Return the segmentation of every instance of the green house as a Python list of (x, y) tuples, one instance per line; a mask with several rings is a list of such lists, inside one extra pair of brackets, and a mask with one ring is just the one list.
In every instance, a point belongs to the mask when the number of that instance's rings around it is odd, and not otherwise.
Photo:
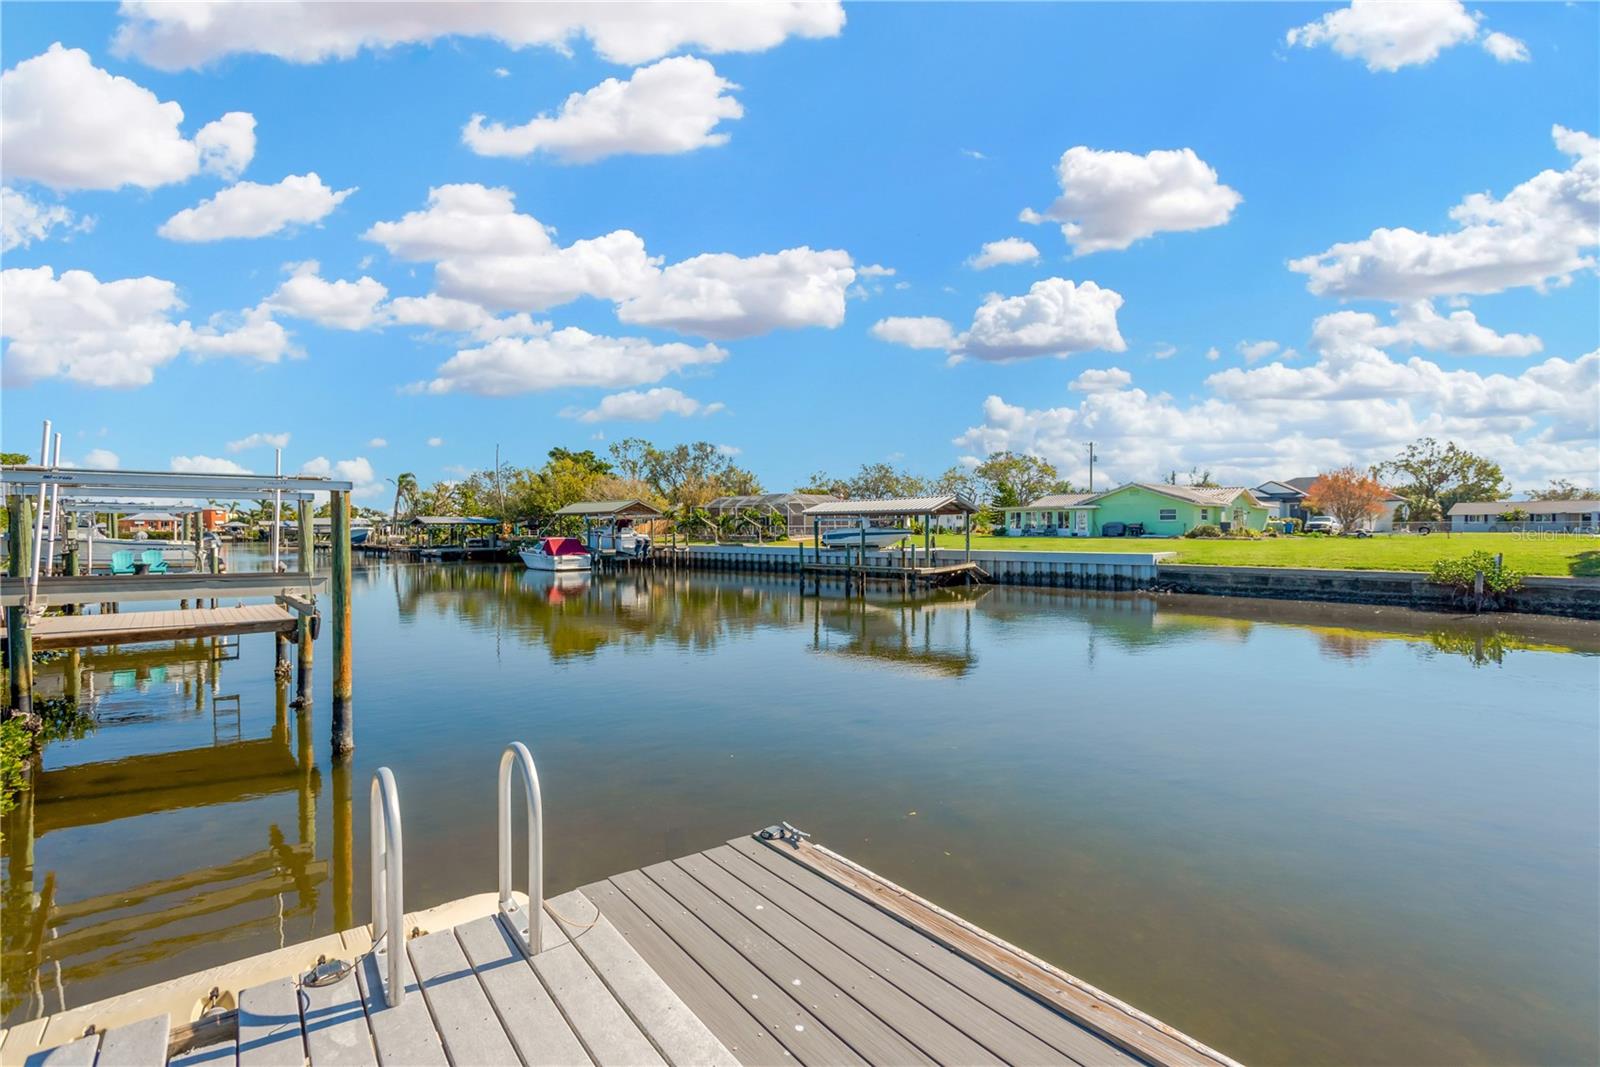
[(1004, 509), (1005, 527), (1013, 536), (1042, 534), (1069, 537), (1099, 536), (1107, 523), (1140, 524), (1148, 535), (1178, 536), (1200, 525), (1214, 525), (1226, 530), (1241, 525), (1257, 531), (1264, 530), (1273, 509), (1243, 487), (1205, 488), (1145, 483), (1129, 483), (1100, 494), (1061, 494), (1042, 497), (1024, 506)]
[(1272, 510), (1244, 487), (1207, 488), (1132, 482), (1093, 497), (1092, 526), (1097, 536), (1108, 523), (1139, 524), (1148, 535), (1178, 536), (1198, 526), (1214, 525), (1225, 530), (1240, 526), (1259, 531), (1264, 530)]

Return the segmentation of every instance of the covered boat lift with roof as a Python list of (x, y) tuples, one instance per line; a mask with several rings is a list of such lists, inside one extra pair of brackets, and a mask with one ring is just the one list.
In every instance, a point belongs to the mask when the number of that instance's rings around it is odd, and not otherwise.
[[(974, 503), (957, 494), (926, 497), (828, 501), (806, 508), (803, 514), (813, 522), (813, 562), (802, 564), (802, 574), (843, 576), (847, 582), (854, 578), (877, 578), (934, 585), (958, 581), (987, 580), (987, 576), (971, 559), (971, 517), (980, 510)], [(923, 518), (923, 565), (916, 564), (916, 548), (912, 549), (910, 561), (894, 564), (892, 553), (880, 553), (882, 563), (870, 560), (867, 530), (877, 520)], [(856, 554), (856, 563), (824, 561), (821, 531), (824, 520), (855, 520), (862, 530), (861, 545), (852, 547)], [(963, 516), (964, 560), (958, 564), (933, 565), (932, 520), (937, 516)]]
[[(312, 645), (324, 615), (330, 618), (334, 662), (332, 731), (334, 754), (342, 756), (353, 750), (350, 517), (351, 482), (308, 476), (85, 469), (42, 464), (0, 467), (0, 485), (8, 509), (7, 572), (0, 584), (0, 605), (4, 605), (8, 714), (32, 713), (34, 645), (72, 649), (125, 643), (270, 632), (277, 636), (276, 678), (288, 684), (288, 641), (293, 637), (299, 646), (299, 700), (310, 706)], [(174, 513), (193, 509), (180, 506), (214, 499), (282, 501), (286, 498), (298, 502), (302, 536), (297, 570), (289, 571), (273, 545), (274, 567), (269, 573), (223, 574), (214, 555), (211, 569), (182, 572), (111, 575), (83, 574), (73, 513), (159, 507)], [(318, 591), (330, 581), (313, 573), (310, 530), (313, 495), (329, 494), (334, 530), (331, 570), (331, 612), (318, 602)], [(121, 613), (120, 603), (141, 600), (179, 601), (181, 610)], [(243, 598), (271, 598), (271, 603), (236, 607)], [(56, 573), (57, 542), (65, 542), (61, 573)], [(50, 606), (64, 607), (70, 614), (45, 616)], [(103, 605), (98, 614), (80, 613), (89, 604)], [(200, 559), (201, 536), (196, 522), (196, 559)], [(229, 603), (229, 607), (202, 607), (205, 601)]]
[(590, 551), (598, 556), (635, 553), (622, 544), (623, 532), (641, 522), (667, 519), (666, 512), (644, 500), (635, 498), (622, 500), (582, 501), (569, 504), (553, 513), (556, 518), (576, 517), (582, 519), (584, 532), (583, 541)]

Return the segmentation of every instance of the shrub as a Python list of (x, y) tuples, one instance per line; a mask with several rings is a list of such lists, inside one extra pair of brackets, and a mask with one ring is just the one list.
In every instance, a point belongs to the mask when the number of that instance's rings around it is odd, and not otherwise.
[(1193, 539), (1204, 538), (1220, 538), (1223, 534), (1217, 525), (1207, 524), (1201, 524), (1184, 533), (1184, 537)]
[(1234, 525), (1230, 529), (1224, 536), (1229, 538), (1238, 539), (1256, 539), (1262, 536), (1260, 532), (1246, 526), (1238, 525)]
[(1518, 589), (1523, 585), (1524, 572), (1496, 565), (1496, 557), (1485, 550), (1476, 550), (1464, 556), (1436, 560), (1431, 567), (1430, 582), (1453, 587), (1459, 594), (1469, 594), (1474, 590), (1477, 572), (1483, 572), (1485, 593), (1495, 597)]

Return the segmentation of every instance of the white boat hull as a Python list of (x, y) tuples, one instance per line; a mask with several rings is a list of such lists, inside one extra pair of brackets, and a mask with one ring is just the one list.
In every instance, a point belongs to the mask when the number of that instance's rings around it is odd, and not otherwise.
[(592, 558), (588, 555), (575, 555), (551, 556), (533, 549), (523, 549), (518, 553), (526, 567), (531, 570), (555, 573), (586, 573), (590, 571)]
[(864, 530), (860, 528), (848, 528), (831, 530), (822, 534), (822, 541), (825, 547), (838, 549), (859, 548), (864, 541), (867, 549), (881, 549), (897, 543), (912, 535), (909, 529), (885, 527), (869, 527)]

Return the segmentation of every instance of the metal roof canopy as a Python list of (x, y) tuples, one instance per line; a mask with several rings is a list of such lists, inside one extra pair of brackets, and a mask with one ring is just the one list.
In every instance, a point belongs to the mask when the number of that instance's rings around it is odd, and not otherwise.
[(78, 468), (56, 468), (28, 465), (0, 468), (0, 484), (10, 487), (29, 488), (41, 485), (58, 485), (64, 493), (83, 495), (84, 491), (127, 490), (150, 496), (177, 494), (184, 498), (234, 496), (270, 497), (274, 491), (287, 494), (353, 490), (353, 482), (302, 475), (268, 475), (150, 471), (104, 470)]
[(190, 505), (180, 504), (168, 505), (153, 501), (129, 501), (69, 500), (61, 503), (61, 510), (76, 514), (108, 512), (131, 517), (131, 513), (157, 509), (174, 514), (191, 514), (213, 509), (206, 505), (196, 504)]
[(829, 501), (808, 507), (802, 514), (809, 517), (876, 517), (963, 515), (976, 514), (981, 509), (958, 494), (946, 496), (868, 500)]
[(595, 501), (584, 501), (570, 504), (554, 512), (555, 516), (654, 518), (664, 518), (666, 513), (643, 500), (634, 499), (630, 500)]
[(481, 516), (462, 517), (454, 516), (416, 516), (409, 520), (409, 525), (420, 526), (496, 526), (500, 525), (500, 520)]

